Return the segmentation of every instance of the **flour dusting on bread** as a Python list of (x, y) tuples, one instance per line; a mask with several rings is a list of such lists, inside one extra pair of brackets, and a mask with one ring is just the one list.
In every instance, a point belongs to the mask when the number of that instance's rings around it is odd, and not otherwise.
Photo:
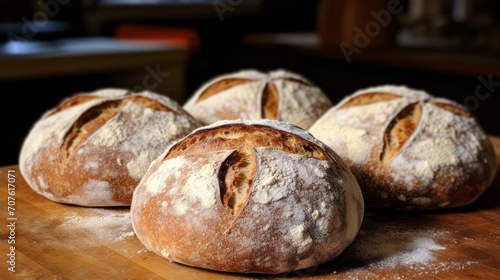
[(137, 235), (147, 248), (172, 261), (199, 267), (223, 271), (273, 273), (296, 270), (325, 262), (335, 257), (353, 241), (361, 224), (363, 209), (363, 199), (356, 181), (341, 159), (329, 148), (302, 129), (284, 122), (272, 121), (222, 121), (198, 129), (172, 145), (153, 162), (134, 193), (131, 209), (133, 226)]
[(335, 150), (344, 159), (358, 179), (364, 192), (366, 205), (373, 207), (385, 207), (415, 209), (431, 209), (462, 206), (473, 201), (486, 190), (492, 181), (496, 171), (493, 149), (486, 135), (472, 115), (462, 106), (450, 100), (434, 97), (424, 91), (401, 86), (385, 85), (360, 90), (346, 97), (337, 105), (324, 114), (309, 130), (312, 134)]
[(279, 69), (265, 73), (254, 70), (244, 70), (219, 76), (207, 82), (199, 88), (182, 107), (203, 123), (208, 125), (220, 120), (227, 120), (246, 119), (250, 120), (271, 119), (288, 122), (303, 128), (307, 129), (327, 110), (333, 105), (321, 89), (302, 76), (283, 69)]
[[(201, 125), (179, 105), (165, 96), (146, 91), (135, 93), (122, 89), (103, 89), (88, 93), (80, 93), (63, 100), (60, 105), (44, 114), (35, 124), (23, 144), (20, 159), (20, 169), (32, 188), (40, 194), (58, 202), (90, 206), (107, 206), (130, 205), (133, 190), (146, 171), (152, 161), (172, 143)], [(44, 186), (39, 185), (41, 181), (33, 178), (43, 178)]]

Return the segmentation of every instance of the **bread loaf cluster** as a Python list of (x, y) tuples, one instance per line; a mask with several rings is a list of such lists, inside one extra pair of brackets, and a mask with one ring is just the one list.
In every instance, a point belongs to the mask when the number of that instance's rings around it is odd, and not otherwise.
[(462, 206), (472, 202), (486, 190), (493, 180), (497, 167), (495, 156), (491, 142), (474, 117), (462, 106), (448, 99), (434, 97), (424, 91), (401, 86), (388, 85), (369, 88), (358, 91), (346, 97), (321, 117), (309, 130), (316, 137), (336, 151), (348, 165), (360, 184), (367, 207), (381, 207), (423, 210), (438, 209)]
[(280, 69), (266, 73), (255, 70), (244, 70), (215, 77), (201, 86), (185, 104), (184, 109), (190, 113), (202, 123), (208, 125), (220, 120), (229, 120), (244, 119), (249, 120), (270, 119), (288, 122), (307, 130), (322, 114), (332, 106), (331, 102), (319, 87), (315, 86), (312, 82), (300, 75), (289, 71)]
[(202, 127), (169, 147), (166, 152), (154, 161), (135, 191), (131, 211), (132, 223), (137, 236), (147, 248), (172, 261), (213, 270), (236, 272), (279, 273), (310, 267), (323, 263), (337, 256), (353, 241), (360, 227), (364, 211), (363, 199), (357, 182), (343, 161), (329, 148), (302, 129), (283, 122), (268, 120), (252, 121), (220, 121), (210, 126)]
[(163, 152), (168, 145), (189, 133), (200, 125), (195, 119), (183, 110), (181, 106), (164, 96), (150, 92), (131, 93), (121, 89), (104, 89), (89, 93), (77, 94), (66, 99), (58, 106), (44, 114), (34, 125), (23, 144), (19, 160), (20, 170), (28, 183), (36, 192), (56, 202), (88, 206), (107, 206), (130, 205), (133, 191), (152, 161)]
[(166, 97), (150, 92), (130, 92), (120, 89), (107, 89), (71, 96), (37, 121), (24, 142), (19, 161), (20, 170), (34, 191), (54, 201), (89, 206), (131, 205), (132, 225), (137, 236), (146, 247), (169, 260), (191, 266), (229, 272), (282, 273), (322, 264), (338, 256), (355, 238), (361, 225), (365, 207), (426, 210), (463, 206), (476, 200), (491, 184), (497, 168), (491, 142), (474, 117), (462, 106), (447, 99), (435, 97), (422, 90), (390, 85), (362, 89), (346, 97), (334, 106), (320, 89), (302, 76), (285, 70), (264, 73), (254, 70), (244, 70), (219, 76), (202, 85), (182, 107)]

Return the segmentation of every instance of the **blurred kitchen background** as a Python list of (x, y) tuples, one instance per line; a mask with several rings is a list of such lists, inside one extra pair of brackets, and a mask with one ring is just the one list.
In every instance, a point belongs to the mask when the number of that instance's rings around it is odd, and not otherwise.
[(167, 95), (182, 104), (201, 84), (217, 75), (251, 67), (262, 71), (283, 68), (300, 73), (322, 88), (334, 103), (357, 89), (383, 84), (399, 84), (426, 90), (434, 95), (450, 98), (468, 107), (489, 134), (500, 135), (500, 1), (489, 0), (269, 0), (0, 0), (0, 68), (1, 114), (0, 127), (2, 136), (0, 166), (16, 164), (22, 142), (33, 124), (45, 112), (67, 96), (104, 87), (117, 87), (138, 90), (146, 89)]

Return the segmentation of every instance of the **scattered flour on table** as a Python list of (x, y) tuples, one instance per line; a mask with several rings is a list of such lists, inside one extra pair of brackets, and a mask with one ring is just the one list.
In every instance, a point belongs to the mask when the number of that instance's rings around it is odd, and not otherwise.
[(87, 239), (90, 243), (95, 241), (108, 243), (122, 240), (126, 238), (135, 236), (131, 223), (130, 216), (130, 212), (126, 211), (118, 211), (111, 209), (90, 209), (86, 214), (88, 215), (81, 215), (74, 213), (68, 213), (67, 212), (62, 224), (58, 226), (64, 230), (78, 233), (81, 237), (83, 245)]
[(353, 252), (357, 260), (370, 263), (369, 267), (384, 268), (393, 268), (400, 265), (408, 267), (417, 264), (424, 265), (434, 260), (433, 252), (446, 249), (437, 243), (435, 239), (443, 236), (446, 232), (426, 230), (428, 231), (416, 230), (395, 231), (387, 230), (388, 231), (372, 232), (359, 231), (359, 242), (353, 244)]
[(354, 279), (375, 273), (371, 279), (380, 279), (376, 277), (376, 271), (381, 270), (393, 271), (395, 278), (390, 279), (405, 279), (404, 274), (399, 275), (398, 270), (410, 271), (415, 276), (435, 275), (445, 271), (463, 270), (477, 262), (471, 261), (438, 261), (436, 256), (439, 252), (447, 248), (439, 243), (442, 242), (448, 238), (449, 232), (438, 229), (429, 229), (409, 228), (394, 224), (385, 224), (384, 226), (360, 230), (355, 242), (347, 248), (344, 257), (346, 262), (354, 264), (348, 271), (347, 274)]

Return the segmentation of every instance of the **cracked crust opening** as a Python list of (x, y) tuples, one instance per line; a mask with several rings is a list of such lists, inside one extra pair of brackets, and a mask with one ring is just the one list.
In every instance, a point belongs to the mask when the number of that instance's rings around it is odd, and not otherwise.
[(171, 158), (183, 155), (204, 152), (238, 149), (247, 145), (255, 147), (260, 146), (306, 156), (320, 160), (329, 160), (330, 158), (326, 152), (316, 145), (294, 134), (288, 132), (280, 131), (268, 126), (237, 124), (231, 124), (229, 125), (223, 125), (206, 130), (200, 130), (175, 144), (169, 151), (165, 158)]
[(238, 119), (251, 120), (268, 119), (288, 122), (307, 130), (322, 114), (324, 114), (333, 104), (323, 91), (303, 77), (288, 71), (272, 71), (268, 73), (253, 70), (251, 71), (242, 71), (230, 73), (223, 76), (219, 76), (203, 84), (182, 107), (191, 114), (203, 124), (208, 125), (220, 120), (234, 120)]
[(382, 152), (379, 159), (384, 162), (389, 161), (396, 156), (408, 140), (414, 133), (418, 125), (419, 125), (422, 114), (422, 107), (420, 103), (414, 103), (401, 110), (395, 118), (389, 124), (383, 136), (384, 143)]
[[(94, 133), (108, 121), (120, 112), (128, 102), (133, 102), (142, 106), (148, 108), (158, 111), (171, 112), (178, 115), (178, 113), (157, 101), (144, 97), (135, 95), (131, 95), (122, 99), (107, 101), (90, 108), (79, 117), (68, 132), (62, 145), (62, 149), (66, 151), (66, 157), (71, 156), (78, 148), (84, 142)], [(72, 99), (58, 107), (57, 110), (61, 111), (77, 104), (91, 100), (95, 98), (94, 96), (82, 96)]]
[(91, 92), (77, 94), (64, 100), (53, 109), (48, 111), (36, 122), (24, 141), (19, 158), (19, 166), (32, 189), (41, 195), (56, 202), (88, 206), (117, 206), (130, 205), (134, 188), (147, 169), (152, 160), (161, 154), (167, 146), (199, 127), (199, 123), (176, 103), (165, 96), (147, 91), (129, 94), (126, 89), (102, 89)]
[[(478, 122), (465, 107), (451, 100), (433, 96), (424, 91), (401, 86), (384, 85), (360, 90), (345, 98), (342, 103), (325, 114), (309, 131), (345, 158), (361, 185), (367, 207), (374, 207), (419, 210), (429, 210), (463, 206), (476, 200), (490, 185), (496, 173), (496, 163), (491, 143)], [(361, 105), (373, 104), (367, 108)]]
[(226, 125), (206, 130), (202, 130), (195, 133), (175, 144), (170, 150), (164, 158), (164, 160), (186, 155), (200, 153), (206, 153), (224, 150), (237, 150), (229, 156), (223, 164), (218, 176), (220, 181), (221, 199), (227, 211), (231, 215), (238, 215), (241, 211), (248, 197), (249, 190), (255, 174), (257, 165), (253, 147), (265, 147), (275, 150), (282, 150), (286, 152), (305, 156), (319, 160), (330, 160), (330, 158), (323, 149), (308, 141), (294, 134), (277, 130), (267, 126), (252, 126), (241, 124), (234, 124), (232, 125)]
[(345, 109), (356, 106), (360, 106), (367, 105), (375, 103), (388, 101), (401, 98), (402, 97), (394, 94), (383, 93), (379, 92), (374, 92), (372, 93), (366, 93), (352, 98), (338, 108), (341, 109)]
[(284, 122), (266, 120), (250, 121), (223, 121), (198, 129), (168, 148), (163, 156), (154, 161), (136, 189), (131, 209), (131, 220), (137, 236), (146, 247), (171, 261), (218, 271), (252, 273), (279, 273), (310, 267), (334, 259), (354, 240), (362, 221), (364, 207), (359, 185), (349, 170), (333, 151), (304, 130)]
[(219, 93), (220, 92), (228, 89), (235, 86), (253, 81), (249, 79), (238, 79), (232, 78), (234, 79), (224, 79), (212, 84), (207, 88), (204, 91), (199, 97), (196, 102), (200, 102), (210, 97)]
[(261, 114), (263, 119), (278, 119), (279, 94), (277, 89), (275, 85), (272, 83), (267, 83), (264, 89), (262, 96), (262, 112)]

